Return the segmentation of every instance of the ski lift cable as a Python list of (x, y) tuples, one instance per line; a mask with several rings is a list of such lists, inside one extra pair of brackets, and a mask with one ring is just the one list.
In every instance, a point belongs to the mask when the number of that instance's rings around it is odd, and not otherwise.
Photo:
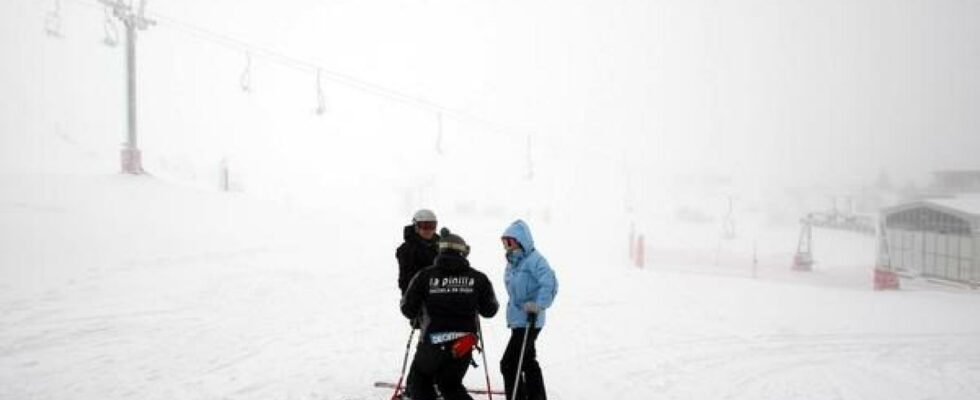
[(146, 12), (159, 22), (159, 26), (170, 28), (193, 37), (235, 50), (252, 52), (253, 57), (261, 58), (302, 72), (317, 74), (318, 72), (322, 77), (368, 93), (437, 113), (457, 120), (474, 122), (488, 127), (499, 133), (523, 132), (519, 135), (524, 135), (526, 131), (512, 127), (464, 112), (458, 111), (423, 98), (405, 93), (342, 73), (326, 69), (314, 62), (301, 59), (278, 52), (260, 47), (239, 39), (190, 24), (167, 16), (152, 12)]
[[(357, 78), (353, 76), (323, 68), (317, 63), (293, 57), (254, 45), (231, 36), (219, 33), (154, 12), (145, 10), (146, 0), (141, 0), (139, 7), (140, 16), (147, 15), (156, 20), (149, 22), (234, 51), (245, 52), (252, 58), (258, 57), (301, 72), (318, 74), (318, 98), (322, 93), (319, 76), (358, 90), (432, 112), (441, 120), (445, 117), (482, 126), (497, 134), (503, 134), (519, 141), (535, 135), (533, 131), (496, 122), (470, 113), (457, 110), (438, 104), (429, 100)], [(589, 145), (573, 146), (560, 140), (550, 143), (549, 147), (574, 149), (588, 153), (590, 157), (613, 159), (618, 158)], [(115, 0), (65, 0), (68, 2), (98, 10), (104, 10), (107, 1), (116, 1), (132, 9), (134, 0)], [(55, 15), (60, 13), (62, 5), (61, 0), (55, 0)], [(532, 153), (528, 142), (528, 156)]]
[[(303, 60), (257, 46), (231, 36), (219, 33), (154, 12), (146, 12), (160, 22), (162, 26), (211, 43), (237, 51), (250, 53), (256, 58), (261, 58), (302, 72), (315, 73), (319, 71), (329, 79), (341, 82), (378, 95), (383, 95), (406, 102), (414, 102), (418, 105), (450, 111), (444, 107), (420, 98), (398, 92), (380, 85), (374, 84), (340, 73), (325, 69), (312, 62)], [(95, 0), (67, 0), (76, 3), (93, 7), (102, 7), (102, 3)], [(131, 7), (131, 0), (128, 6)]]
[[(314, 62), (298, 58), (258, 46), (237, 38), (198, 26), (155, 12), (144, 9), (146, 1), (142, 1), (139, 7), (141, 12), (154, 19), (159, 27), (167, 28), (184, 34), (234, 51), (250, 53), (253, 58), (259, 58), (302, 72), (315, 74), (319, 71), (322, 77), (361, 91), (435, 113), (440, 113), (445, 117), (480, 125), (496, 133), (511, 136), (516, 140), (521, 140), (524, 136), (533, 134), (533, 131), (514, 127), (441, 105), (424, 98), (360, 79), (347, 74), (327, 69)], [(66, 0), (71, 2), (91, 7), (103, 8), (104, 4), (99, 0)], [(131, 8), (133, 0), (127, 2)]]

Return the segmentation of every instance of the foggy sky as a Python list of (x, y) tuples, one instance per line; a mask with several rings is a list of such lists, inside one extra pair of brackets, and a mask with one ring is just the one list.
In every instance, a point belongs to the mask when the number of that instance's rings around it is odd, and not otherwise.
[(980, 3), (971, 1), (631, 1), (410, 1), (288, 2), (272, 8), (265, 2), (217, 2), (201, 10), (181, 2), (159, 3), (160, 12), (207, 23), (215, 21), (192, 16), (233, 9), (216, 27), (295, 53), (312, 55), (335, 68), (548, 136), (602, 138), (609, 143), (630, 148), (631, 163), (658, 168), (733, 170), (809, 178), (875, 175), (880, 167), (903, 175), (939, 168), (976, 168), (975, 150), (980, 144), (980, 42)]
[[(901, 180), (946, 168), (980, 168), (975, 156), (980, 143), (980, 10), (980, 2), (970, 1), (403, 1), (191, 1), (149, 1), (148, 11), (320, 64), (326, 68), (415, 95), (531, 133), (539, 147), (560, 149), (576, 163), (618, 163), (644, 180), (665, 181), (691, 173), (730, 174), (745, 182), (856, 182), (872, 179), (882, 168)], [(187, 37), (162, 24), (141, 37), (141, 75), (162, 82), (170, 74), (206, 69), (200, 55), (232, 65), (229, 81), (234, 81), (244, 56), (221, 50), (195, 50)], [(43, 17), (51, 2), (12, 0), (34, 20), (12, 12), (3, 13), (2, 54), (10, 61), (22, 53), (53, 70), (53, 51), (17, 45), (21, 34), (42, 35)], [(75, 56), (107, 58), (97, 43), (102, 28), (100, 10), (69, 0), (63, 3), (70, 36), (91, 35), (87, 49), (75, 44)], [(43, 104), (34, 88), (45, 84), (23, 84), (25, 71), (8, 63), (0, 72), (11, 85), (13, 102)], [(4, 135), (11, 135), (13, 110), (5, 107)], [(90, 91), (79, 91), (70, 103), (81, 105)], [(95, 85), (101, 81), (84, 82), (74, 78), (72, 85)], [(118, 65), (120, 59), (108, 59), (103, 65)], [(120, 88), (106, 73), (112, 91)]]

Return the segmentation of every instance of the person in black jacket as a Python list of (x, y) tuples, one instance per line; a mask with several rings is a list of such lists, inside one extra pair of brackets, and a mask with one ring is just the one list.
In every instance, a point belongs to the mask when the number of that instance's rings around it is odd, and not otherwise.
[(439, 253), (433, 266), (423, 269), (411, 281), (401, 300), (401, 312), (407, 319), (421, 318), (421, 335), (409, 377), (413, 385), (412, 400), (436, 400), (437, 396), (433, 388), (434, 383), (445, 400), (472, 400), (462, 383), (472, 358), (471, 352), (478, 340), (478, 314), (486, 318), (494, 317), (499, 308), (492, 285), (486, 275), (472, 268), (466, 258), (470, 248), (461, 237), (443, 228), (443, 235), (439, 242)]
[(412, 277), (422, 269), (432, 265), (438, 252), (438, 245), (439, 235), (435, 233), (438, 222), (434, 213), (427, 209), (420, 209), (413, 216), (412, 225), (405, 226), (403, 231), (404, 241), (396, 250), (396, 256), (399, 266), (398, 286), (403, 295)]
[[(430, 209), (420, 209), (414, 213), (411, 225), (405, 226), (403, 232), (404, 242), (396, 249), (396, 256), (399, 266), (398, 284), (401, 294), (404, 295), (410, 281), (422, 269), (433, 265), (438, 252), (438, 245), (439, 235), (435, 233), (438, 223), (436, 216)], [(410, 397), (414, 385), (411, 372), (406, 383), (405, 394)], [(410, 324), (415, 329), (419, 329), (419, 319), (410, 319)]]

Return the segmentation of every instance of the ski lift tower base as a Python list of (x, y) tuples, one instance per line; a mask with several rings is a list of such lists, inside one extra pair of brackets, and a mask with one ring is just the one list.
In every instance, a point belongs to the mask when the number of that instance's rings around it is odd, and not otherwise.
[(142, 166), (142, 159), (140, 150), (132, 147), (126, 147), (121, 150), (121, 162), (122, 172), (127, 174), (140, 175), (144, 173)]

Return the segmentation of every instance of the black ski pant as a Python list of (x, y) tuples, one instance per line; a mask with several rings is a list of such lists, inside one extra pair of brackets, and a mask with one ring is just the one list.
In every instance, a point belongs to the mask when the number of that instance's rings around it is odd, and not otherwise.
[[(541, 329), (536, 328), (529, 331), (522, 365), (521, 377), (517, 383), (518, 394), (515, 399), (522, 400), (546, 400), (547, 398), (541, 370), (536, 358), (536, 350), (535, 343)], [(508, 400), (512, 396), (515, 385), (514, 381), (517, 371), (521, 348), (526, 328), (514, 328), (500, 363), (500, 368), (504, 381)]]
[(438, 345), (422, 342), (418, 346), (411, 368), (408, 379), (411, 384), (409, 394), (413, 400), (438, 400), (433, 385), (438, 386), (439, 392), (444, 400), (472, 400), (462, 383), (463, 378), (467, 372), (471, 359), (471, 355), (461, 358), (455, 358), (452, 353), (452, 342)]

